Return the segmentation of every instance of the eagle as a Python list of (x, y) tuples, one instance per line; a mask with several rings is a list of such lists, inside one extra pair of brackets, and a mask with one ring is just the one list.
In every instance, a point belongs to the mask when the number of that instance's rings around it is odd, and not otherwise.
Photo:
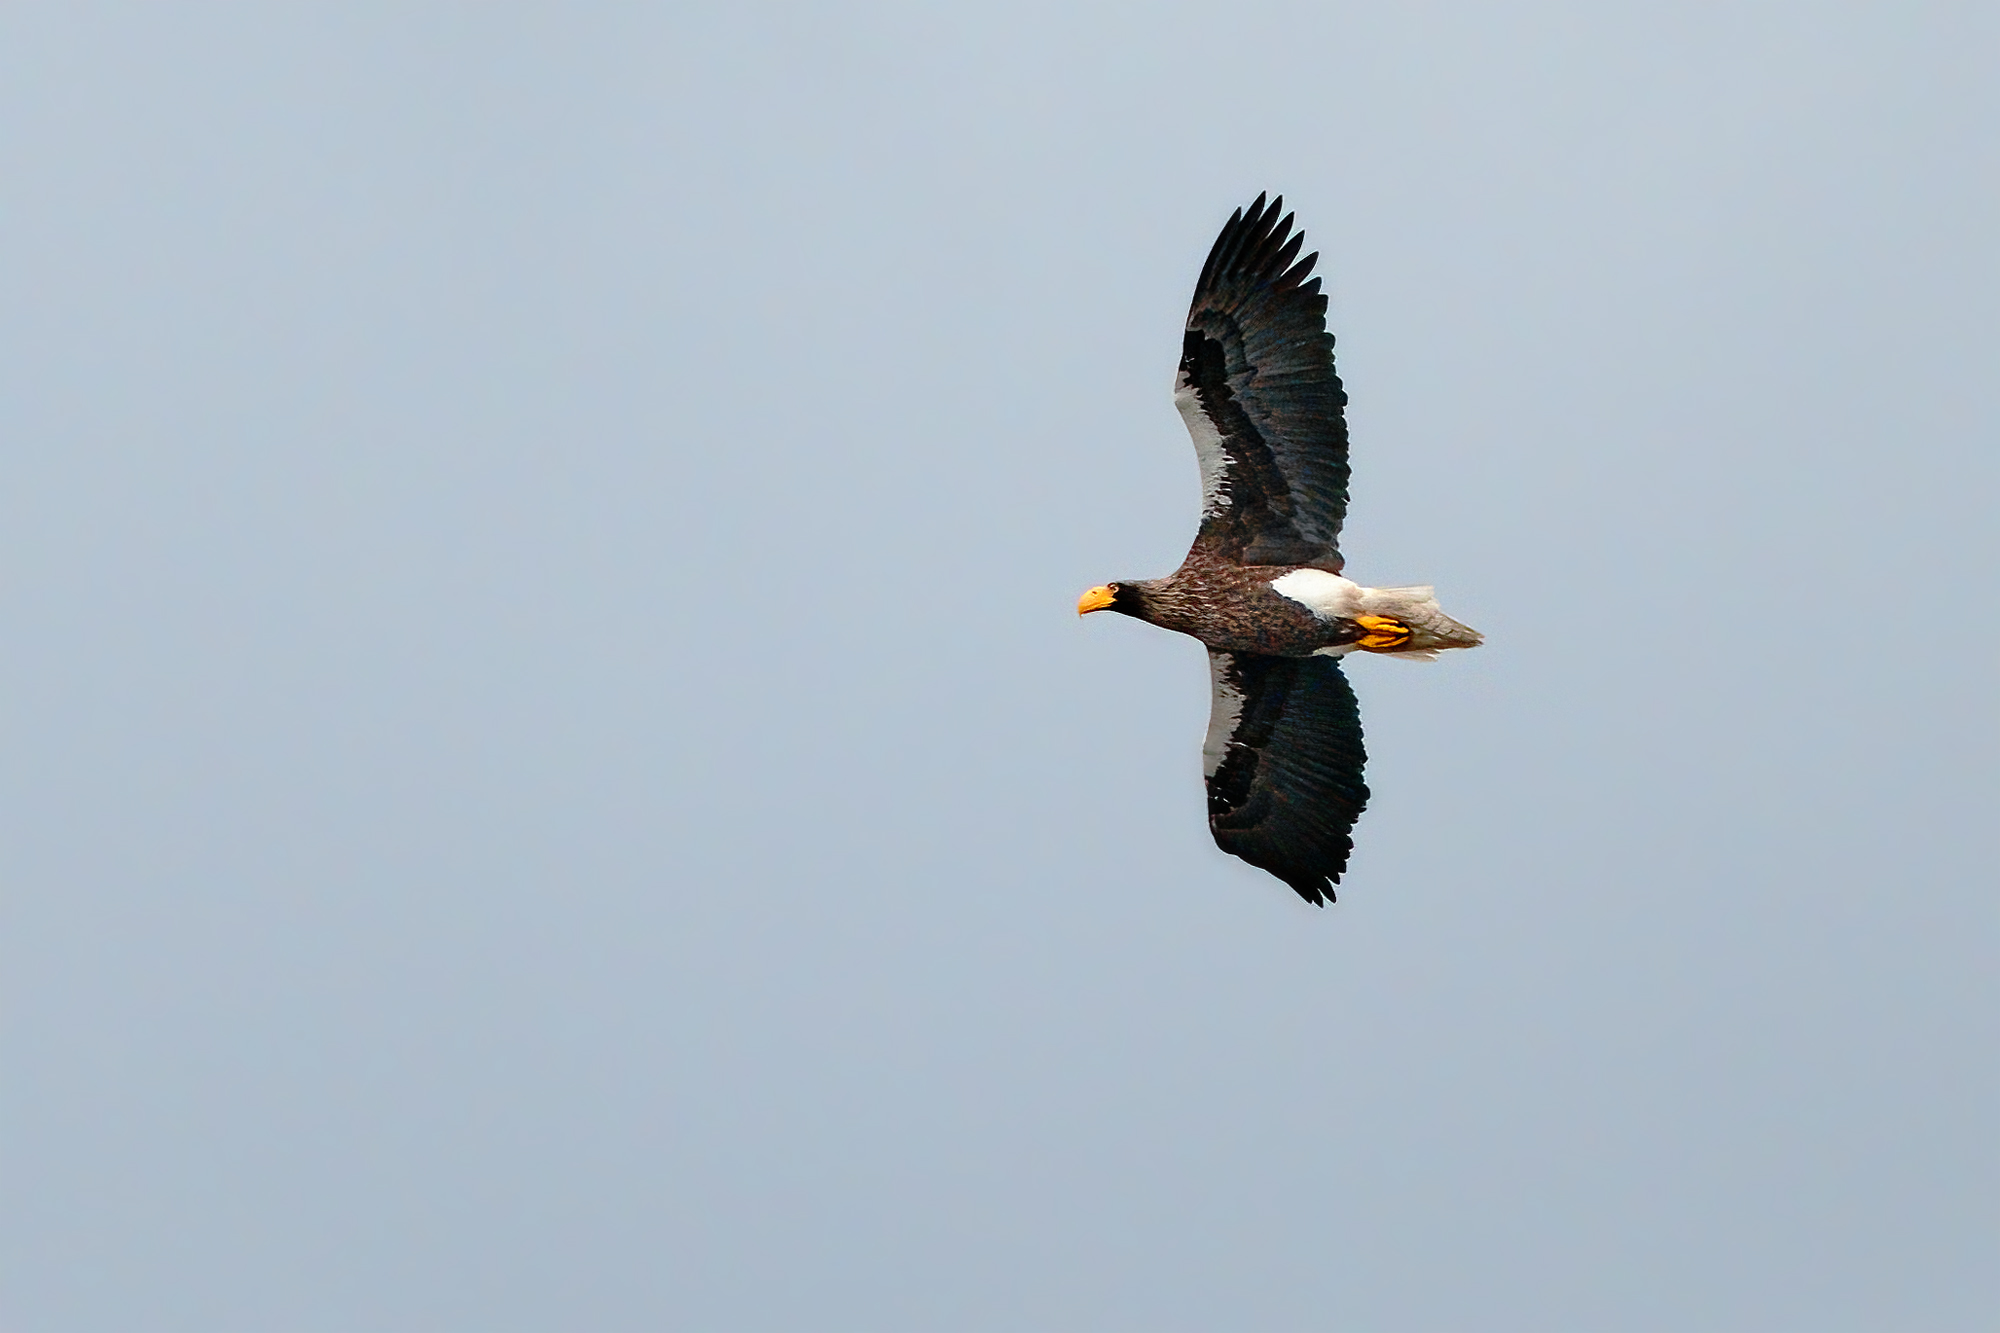
[(1372, 588), (1347, 580), (1338, 540), (1347, 505), (1350, 472), (1343, 386), (1336, 373), (1316, 253), (1298, 257), (1305, 238), (1279, 198), (1260, 196), (1247, 210), (1237, 209), (1216, 239), (1201, 271), (1185, 326), (1173, 398), (1193, 440), (1201, 474), (1202, 510), (1198, 533), (1180, 568), (1166, 578), (1121, 580), (1092, 587), (1079, 598), (1078, 615), (1109, 610), (1194, 637), (1208, 647), (1212, 713), (1203, 747), (1209, 826), (1220, 849), (1272, 874), (1315, 906), (1330, 902), (1352, 851), (1352, 831), (1369, 798), (1359, 707), (1340, 660), (1354, 651), (1429, 661), (1443, 650), (1478, 646), (1483, 636), (1442, 613), (1430, 587)]

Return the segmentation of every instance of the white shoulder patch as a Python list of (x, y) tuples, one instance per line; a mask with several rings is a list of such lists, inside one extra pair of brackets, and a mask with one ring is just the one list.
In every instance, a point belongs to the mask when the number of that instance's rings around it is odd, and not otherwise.
[(1202, 514), (1205, 519), (1233, 503), (1229, 493), (1228, 456), (1216, 427), (1203, 409), (1193, 385), (1183, 376), (1177, 373), (1174, 400), (1192, 439), (1196, 451), (1202, 479)]
[(1245, 699), (1228, 674), (1229, 657), (1225, 654), (1210, 651), (1212, 682), (1211, 716), (1203, 747), (1204, 778), (1212, 778), (1226, 757), (1229, 745), (1240, 721)]
[(1363, 591), (1359, 586), (1342, 576), (1315, 569), (1297, 569), (1269, 583), (1272, 590), (1304, 606), (1326, 620), (1352, 618)]

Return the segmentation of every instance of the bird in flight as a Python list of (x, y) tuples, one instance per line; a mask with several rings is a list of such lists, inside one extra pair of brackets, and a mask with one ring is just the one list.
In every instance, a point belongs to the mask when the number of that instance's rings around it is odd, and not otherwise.
[(1355, 651), (1429, 661), (1442, 650), (1477, 646), (1482, 636), (1442, 613), (1430, 587), (1370, 588), (1345, 579), (1338, 539), (1348, 500), (1349, 470), (1344, 391), (1335, 369), (1314, 253), (1298, 259), (1304, 238), (1278, 200), (1260, 195), (1247, 212), (1237, 209), (1216, 239), (1201, 272), (1187, 320), (1174, 397), (1195, 445), (1202, 481), (1202, 517), (1195, 540), (1179, 569), (1165, 578), (1117, 581), (1091, 588), (1078, 601), (1078, 615), (1109, 609), (1199, 639), (1209, 648), (1213, 709), (1203, 749), (1210, 828), (1219, 847), (1282, 880), (1311, 904), (1330, 902), (1352, 851), (1351, 832), (1369, 797), (1358, 706), (1339, 659)]

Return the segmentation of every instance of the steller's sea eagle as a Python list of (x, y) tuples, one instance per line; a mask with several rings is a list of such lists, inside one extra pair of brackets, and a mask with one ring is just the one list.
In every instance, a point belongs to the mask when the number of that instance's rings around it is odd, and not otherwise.
[(1273, 874), (1314, 905), (1331, 900), (1352, 848), (1351, 830), (1368, 801), (1359, 708), (1338, 660), (1354, 650), (1428, 660), (1444, 649), (1477, 646), (1482, 636), (1443, 614), (1429, 587), (1368, 588), (1345, 579), (1338, 538), (1348, 498), (1349, 465), (1343, 389), (1336, 373), (1319, 277), (1308, 278), (1318, 254), (1297, 259), (1305, 235), (1262, 194), (1247, 211), (1235, 211), (1204, 263), (1187, 320), (1174, 397), (1196, 447), (1204, 504), (1197, 537), (1179, 569), (1164, 579), (1118, 581), (1092, 588), (1079, 599), (1078, 613), (1113, 610), (1199, 639), (1209, 648), (1213, 711), (1203, 749), (1210, 828), (1221, 849)]

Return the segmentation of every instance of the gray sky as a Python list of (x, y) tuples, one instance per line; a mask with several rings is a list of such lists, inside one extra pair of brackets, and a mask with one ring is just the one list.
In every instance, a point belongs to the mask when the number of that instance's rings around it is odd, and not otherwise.
[[(254, 1330), (1953, 1330), (1991, 1327), (2000, 1303), (1993, 569), (2000, 355), (2000, 19), (1990, 4), (1521, 4), (1273, 6), (9, 6), (0, 20), (0, 416), (5, 596), (5, 1322), (19, 1333)], [(1167, 391), (1193, 277), (1230, 209), (1280, 189), (1323, 254), (1356, 446), (1349, 571), (1366, 583), (1427, 582), (1489, 645), (1429, 667), (1356, 663), (1376, 791), (1339, 906), (1321, 913), (1209, 844), (1197, 760), (1208, 695), (1200, 648), (1137, 623), (1073, 616), (1082, 587), (1171, 569), (1193, 531), (1196, 468)]]

